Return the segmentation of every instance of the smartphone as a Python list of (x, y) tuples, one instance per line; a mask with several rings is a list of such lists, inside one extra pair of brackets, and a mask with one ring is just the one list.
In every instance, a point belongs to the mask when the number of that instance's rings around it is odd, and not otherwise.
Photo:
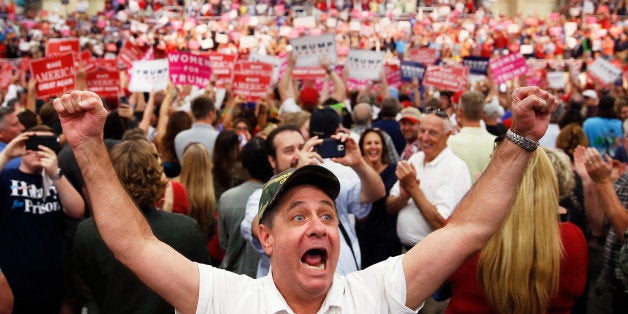
[(129, 101), (127, 96), (120, 96), (119, 99), (119, 104), (129, 104)]
[(345, 144), (341, 141), (329, 138), (325, 138), (321, 144), (316, 147), (316, 150), (319, 155), (324, 158), (342, 157), (345, 156)]
[(56, 152), (58, 152), (60, 148), (59, 140), (56, 135), (35, 135), (28, 138), (25, 143), (26, 149), (29, 150), (37, 151), (39, 150), (38, 146), (41, 145), (49, 148)]

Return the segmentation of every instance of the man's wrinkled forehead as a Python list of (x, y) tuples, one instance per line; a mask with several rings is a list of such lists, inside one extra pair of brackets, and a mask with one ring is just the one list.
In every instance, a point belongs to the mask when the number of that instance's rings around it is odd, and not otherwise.
[(295, 145), (299, 146), (304, 144), (305, 142), (300, 132), (293, 130), (288, 130), (281, 132), (276, 135), (273, 140), (273, 145), (277, 151), (279, 151), (286, 147)]

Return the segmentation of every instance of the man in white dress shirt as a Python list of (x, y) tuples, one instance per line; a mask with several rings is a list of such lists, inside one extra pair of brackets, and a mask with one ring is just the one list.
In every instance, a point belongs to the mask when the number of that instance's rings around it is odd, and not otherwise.
[(399, 181), (392, 187), (387, 202), (387, 208), (389, 212), (394, 213), (398, 212), (397, 229), (398, 236), (407, 250), (426, 237), (429, 233), (444, 226), (445, 221), (453, 212), (458, 203), (471, 187), (471, 180), (468, 168), (463, 160), (456, 156), (447, 145), (447, 140), (452, 132), (452, 128), (447, 114), (438, 108), (424, 113), (419, 129), (419, 139), (421, 151), (412, 155), (408, 161), (401, 161), (398, 165), (396, 172)]

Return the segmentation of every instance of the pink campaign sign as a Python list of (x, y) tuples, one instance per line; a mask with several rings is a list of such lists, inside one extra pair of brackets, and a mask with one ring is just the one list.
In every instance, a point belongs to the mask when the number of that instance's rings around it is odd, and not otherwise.
[(211, 76), (211, 60), (206, 57), (186, 52), (172, 52), (168, 54), (169, 70), (170, 80), (176, 85), (194, 85), (200, 88), (206, 87)]
[(526, 61), (521, 54), (517, 53), (516, 54), (512, 54), (495, 59), (489, 61), (489, 66), (493, 79), (496, 84), (502, 84), (515, 77), (526, 74), (528, 71), (528, 69)]

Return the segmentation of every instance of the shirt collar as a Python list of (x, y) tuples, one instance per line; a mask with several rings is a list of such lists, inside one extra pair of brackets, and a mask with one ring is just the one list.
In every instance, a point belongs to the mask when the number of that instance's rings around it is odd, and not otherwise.
[(340, 284), (340, 280), (342, 280), (338, 274), (334, 274), (334, 278), (332, 284), (322, 305), (318, 312), (319, 313), (328, 313), (333, 308), (341, 309), (343, 302), (343, 296), (345, 292), (342, 284)]
[(198, 128), (208, 128), (212, 130), (215, 130), (215, 128), (211, 125), (207, 123), (199, 122), (195, 122), (194, 124), (193, 122), (193, 127)]
[(449, 146), (447, 146), (435, 159), (429, 162), (425, 163), (425, 166), (435, 167), (436, 166), (443, 160), (447, 157), (447, 155), (451, 154), (452, 152)]
[(262, 278), (263, 288), (265, 292), (266, 306), (266, 313), (272, 313), (276, 314), (281, 313), (287, 313), (294, 314), (293, 310), (290, 308), (281, 294), (278, 290), (273, 280), (272, 273), (272, 269), (269, 269), (269, 274)]
[(489, 133), (482, 127), (463, 127), (460, 131), (460, 133), (476, 134), (480, 134), (485, 132)]
[[(266, 313), (278, 314), (282, 313), (294, 314), (294, 311), (289, 306), (277, 288), (272, 277), (272, 269), (269, 269), (269, 274), (261, 279), (262, 280), (265, 292), (265, 296), (267, 301), (266, 306)], [(334, 279), (325, 299), (317, 313), (328, 313), (333, 308), (342, 309), (344, 290), (343, 285), (339, 283), (340, 276), (334, 273)]]

